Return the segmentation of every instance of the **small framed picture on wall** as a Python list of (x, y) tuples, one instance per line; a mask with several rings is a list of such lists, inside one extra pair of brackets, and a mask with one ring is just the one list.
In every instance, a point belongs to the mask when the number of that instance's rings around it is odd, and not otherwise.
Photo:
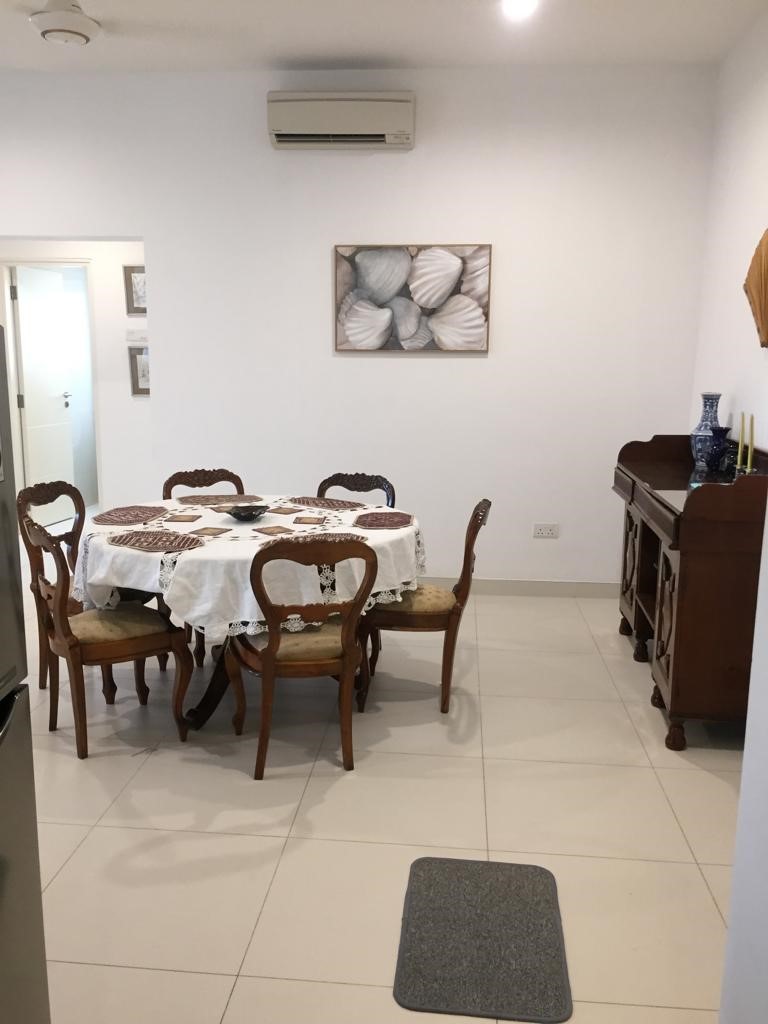
[(145, 345), (128, 345), (131, 383), (131, 395), (136, 396), (150, 396), (149, 348)]
[(147, 312), (146, 291), (146, 275), (144, 266), (123, 266), (126, 307), (127, 316), (146, 316)]

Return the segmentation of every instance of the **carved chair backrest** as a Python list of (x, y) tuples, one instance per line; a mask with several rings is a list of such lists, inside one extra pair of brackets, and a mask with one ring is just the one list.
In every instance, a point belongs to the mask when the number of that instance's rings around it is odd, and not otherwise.
[[(377, 556), (373, 549), (360, 540), (341, 536), (337, 539), (315, 538), (311, 536), (305, 540), (277, 540), (263, 547), (255, 556), (251, 568), (251, 582), (256, 599), (267, 623), (269, 640), (267, 647), (260, 652), (261, 658), (275, 658), (283, 635), (281, 626), (289, 617), (298, 615), (305, 623), (314, 622), (325, 623), (331, 615), (339, 615), (341, 619), (341, 639), (344, 656), (354, 655), (357, 650), (357, 629), (360, 617), (373, 587), (377, 571)], [(363, 561), (364, 571), (356, 593), (350, 600), (307, 604), (275, 604), (270, 597), (263, 577), (265, 567), (274, 561), (283, 560), (316, 567), (339, 564), (352, 559)]]
[(29, 513), (30, 509), (51, 504), (59, 498), (64, 496), (70, 499), (74, 507), (74, 516), (72, 525), (69, 530), (56, 536), (67, 546), (67, 559), (70, 569), (74, 570), (77, 560), (79, 545), (85, 519), (85, 507), (82, 495), (75, 486), (64, 481), (56, 481), (37, 484), (24, 488), (18, 493), (16, 505), (19, 530), (29, 559), (31, 575), (31, 588), (34, 594), (39, 594), (37, 579), (40, 573), (44, 572), (43, 548), (32, 540), (26, 521), (35, 524)]
[(171, 498), (174, 487), (181, 486), (192, 488), (198, 488), (207, 487), (222, 482), (229, 482), (233, 484), (237, 494), (244, 494), (244, 486), (241, 478), (233, 472), (223, 468), (210, 470), (206, 469), (200, 469), (185, 471), (179, 471), (170, 476), (163, 484), (163, 501)]
[(367, 492), (375, 490), (382, 490), (386, 498), (386, 505), (391, 508), (395, 508), (395, 490), (391, 482), (381, 475), (372, 475), (361, 473), (336, 473), (321, 481), (317, 491), (317, 497), (325, 497), (329, 488), (337, 486), (353, 492)]
[(53, 536), (41, 525), (33, 521), (29, 515), (25, 513), (22, 524), (22, 535), (27, 534), (36, 551), (48, 553), (52, 557), (56, 571), (55, 581), (52, 585), (45, 576), (42, 554), (32, 583), (45, 602), (47, 609), (45, 617), (45, 624), (49, 637), (71, 646), (77, 643), (70, 628), (68, 611), (70, 580), (70, 567), (61, 545), (66, 535)]
[(475, 507), (470, 517), (466, 533), (463, 563), (460, 577), (453, 589), (459, 605), (463, 606), (469, 597), (475, 561), (475, 554), (474, 549), (476, 540), (480, 530), (487, 522), (491, 506), (491, 501), (483, 498)]

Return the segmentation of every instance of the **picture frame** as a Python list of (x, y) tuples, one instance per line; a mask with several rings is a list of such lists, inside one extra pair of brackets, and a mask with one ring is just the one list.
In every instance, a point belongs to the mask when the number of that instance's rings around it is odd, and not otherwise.
[(147, 345), (128, 345), (129, 363), (132, 396), (150, 396), (149, 360), (149, 349)]
[(492, 245), (488, 243), (457, 244), (369, 244), (334, 246), (334, 347), (336, 353), (395, 353), (412, 356), (487, 355), (489, 350)]
[(123, 266), (124, 285), (126, 305), (126, 312), (128, 316), (147, 316), (146, 292), (146, 279), (145, 266)]

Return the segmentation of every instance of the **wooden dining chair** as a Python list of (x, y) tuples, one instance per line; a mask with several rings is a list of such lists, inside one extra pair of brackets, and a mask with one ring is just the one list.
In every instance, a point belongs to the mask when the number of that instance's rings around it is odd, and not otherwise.
[[(362, 473), (340, 473), (329, 476), (320, 483), (317, 492), (317, 497), (325, 497), (328, 490), (332, 487), (340, 487), (349, 491), (363, 493), (379, 490), (384, 492), (387, 507), (394, 508), (396, 500), (394, 487), (388, 479), (382, 476)], [(376, 652), (377, 658), (381, 650), (381, 638), (378, 630), (372, 630), (371, 635), (371, 643)]]
[(209, 470), (201, 469), (175, 472), (164, 482), (162, 496), (164, 501), (170, 499), (174, 488), (182, 486), (194, 489), (208, 487), (225, 481), (234, 485), (236, 494), (244, 494), (244, 487), (241, 477), (229, 470), (222, 468)]
[[(38, 632), (38, 647), (39, 657), (38, 676), (40, 689), (46, 689), (50, 662), (55, 657), (50, 651), (45, 624), (47, 612), (46, 601), (40, 593), (37, 581), (40, 574), (44, 574), (43, 550), (33, 543), (25, 526), (25, 520), (32, 508), (48, 506), (61, 497), (66, 497), (72, 502), (74, 513), (70, 530), (57, 535), (66, 546), (67, 562), (73, 572), (76, 566), (85, 518), (85, 504), (81, 493), (73, 484), (63, 481), (41, 483), (24, 488), (18, 493), (16, 506), (19, 531), (28, 557), (30, 568), (30, 588), (34, 599)], [(112, 703), (116, 689), (110, 664), (102, 666), (103, 692), (108, 703)], [(118, 588), (122, 600), (147, 602), (157, 595), (134, 590), (128, 591)], [(81, 604), (70, 596), (68, 604), (70, 614), (75, 614), (83, 610)], [(162, 654), (157, 657), (160, 668), (163, 672), (167, 668), (168, 654)], [(70, 578), (70, 595), (73, 582)]]
[[(224, 468), (216, 469), (199, 469), (175, 472), (163, 483), (162, 496), (163, 500), (171, 499), (174, 488), (181, 486), (194, 489), (212, 486), (218, 483), (227, 482), (233, 484), (236, 494), (240, 495), (244, 494), (244, 485), (240, 476)], [(203, 666), (205, 658), (205, 636), (202, 630), (196, 629), (195, 634), (194, 659), (197, 665)], [(192, 628), (186, 623), (185, 630), (188, 642), (191, 640)]]
[[(46, 602), (40, 592), (38, 581), (39, 574), (44, 574), (44, 563), (43, 550), (33, 543), (24, 525), (25, 518), (29, 516), (30, 508), (49, 505), (63, 496), (71, 500), (74, 511), (71, 528), (58, 536), (67, 549), (67, 562), (73, 572), (76, 564), (85, 518), (85, 507), (82, 495), (76, 487), (63, 481), (56, 481), (27, 487), (18, 492), (16, 507), (19, 530), (28, 558), (30, 569), (30, 589), (34, 600), (38, 630), (39, 671), (38, 676), (40, 690), (46, 688), (51, 657), (45, 624), (47, 612)], [(73, 614), (83, 610), (81, 604), (70, 597), (68, 610)]]
[(395, 508), (395, 490), (391, 482), (381, 475), (372, 475), (361, 473), (336, 473), (321, 481), (317, 491), (317, 497), (325, 497), (328, 490), (332, 487), (340, 487), (349, 491), (362, 493), (379, 490), (384, 491), (387, 507)]
[(467, 527), (463, 563), (460, 578), (451, 590), (428, 584), (418, 586), (415, 591), (404, 593), (401, 601), (374, 606), (360, 621), (361, 645), (366, 655), (363, 661), (357, 696), (358, 711), (364, 711), (371, 678), (375, 674), (378, 652), (376, 644), (372, 645), (370, 661), (367, 656), (368, 640), (376, 630), (391, 630), (411, 632), (441, 631), (445, 633), (442, 662), (440, 708), (444, 714), (449, 711), (454, 655), (460, 623), (470, 592), (475, 560), (475, 544), (479, 531), (487, 522), (491, 506), (489, 499), (482, 499), (474, 508)]
[[(175, 679), (172, 700), (172, 708), (181, 739), (185, 740), (188, 727), (183, 715), (183, 701), (191, 676), (193, 666), (183, 629), (174, 627), (166, 616), (137, 602), (125, 602), (113, 610), (89, 610), (72, 613), (70, 602), (70, 568), (61, 546), (62, 538), (51, 534), (27, 515), (24, 520), (24, 529), (34, 546), (52, 557), (56, 569), (55, 583), (51, 585), (40, 566), (36, 578), (38, 591), (45, 604), (44, 624), (49, 648), (54, 657), (49, 660), (50, 692), (49, 731), (57, 729), (59, 685), (59, 658), (65, 658), (68, 668), (74, 715), (77, 756), (82, 759), (88, 756), (86, 709), (83, 667), (89, 665), (109, 666), (128, 661), (134, 661), (135, 684), (140, 704), (146, 705), (149, 693), (144, 677), (145, 658), (173, 653), (175, 661)], [(107, 702), (114, 703), (114, 694)]]
[[(242, 732), (245, 715), (245, 695), (240, 667), (261, 675), (261, 716), (258, 749), (254, 778), (263, 779), (270, 734), (275, 678), (332, 677), (339, 682), (339, 707), (343, 768), (353, 769), (352, 732), (352, 710), (355, 676), (363, 658), (358, 629), (361, 614), (372, 589), (377, 571), (377, 557), (372, 548), (353, 536), (340, 534), (335, 537), (275, 541), (262, 548), (252, 562), (250, 578), (255, 597), (267, 624), (267, 633), (251, 637), (243, 635), (230, 638), (225, 650), (225, 666), (236, 697), (235, 732)], [(280, 559), (314, 567), (354, 560), (362, 561), (364, 570), (357, 592), (350, 600), (306, 605), (282, 605), (273, 603), (265, 586), (263, 576), (265, 567)], [(282, 630), (282, 624), (295, 615), (311, 625), (299, 632)]]

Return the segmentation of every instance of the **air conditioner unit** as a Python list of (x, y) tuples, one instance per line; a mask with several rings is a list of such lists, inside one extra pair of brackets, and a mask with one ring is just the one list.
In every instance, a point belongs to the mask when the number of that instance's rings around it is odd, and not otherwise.
[(414, 143), (414, 94), (410, 92), (375, 92), (353, 93), (331, 92), (281, 92), (268, 92), (268, 127), (273, 146), (279, 149), (359, 149), (410, 150)]

